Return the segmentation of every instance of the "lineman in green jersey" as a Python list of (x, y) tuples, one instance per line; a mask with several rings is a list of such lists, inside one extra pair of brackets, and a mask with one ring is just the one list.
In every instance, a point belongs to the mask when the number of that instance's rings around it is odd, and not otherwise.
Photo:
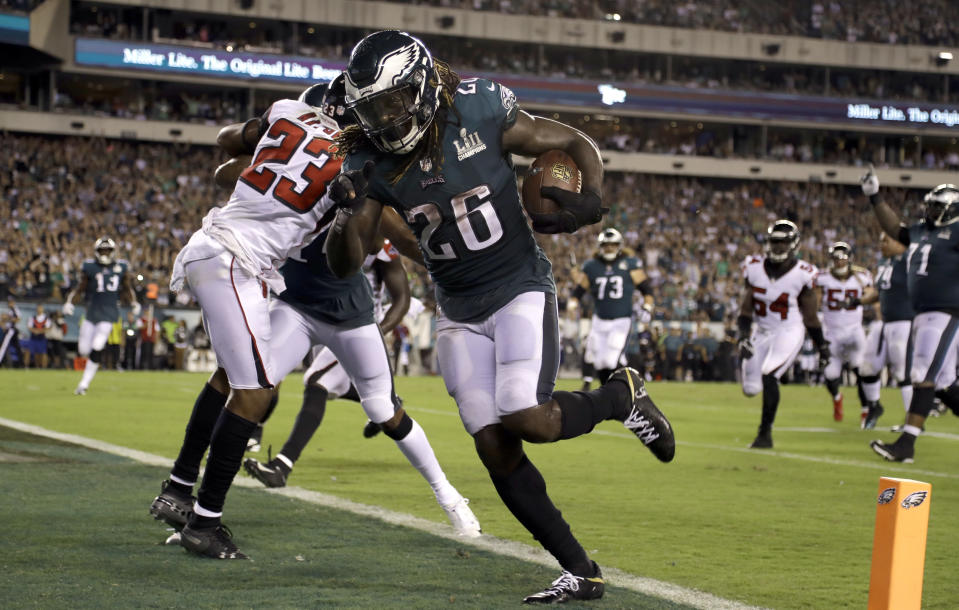
[(879, 180), (871, 169), (862, 179), (862, 191), (869, 199), (882, 230), (907, 248), (906, 259), (908, 293), (916, 315), (911, 328), (911, 364), (908, 372), (914, 389), (905, 424), (898, 439), (890, 443), (875, 439), (870, 445), (872, 450), (886, 460), (907, 463), (913, 462), (915, 443), (934, 404), (938, 389), (945, 404), (956, 404), (959, 390), (956, 385), (959, 350), (959, 258), (959, 187), (951, 184), (938, 185), (925, 196), (923, 219), (909, 226), (901, 223), (899, 214), (878, 197)]
[(79, 329), (78, 354), (87, 360), (81, 379), (74, 393), (79, 396), (85, 394), (100, 365), (102, 354), (113, 325), (120, 318), (119, 303), (121, 296), (133, 309), (134, 317), (140, 314), (140, 305), (137, 301), (132, 284), (128, 261), (116, 259), (116, 246), (114, 240), (102, 236), (95, 244), (96, 257), (83, 262), (80, 281), (68, 295), (62, 309), (64, 315), (73, 315), (75, 306), (74, 301), (78, 297), (86, 300), (86, 313)]
[(630, 369), (619, 369), (603, 387), (589, 393), (552, 392), (559, 363), (557, 310), (550, 263), (536, 243), (520, 203), (510, 152), (534, 157), (554, 148), (566, 151), (582, 171), (582, 193), (545, 188), (540, 192), (560, 204), (557, 214), (531, 215), (534, 230), (546, 233), (570, 232), (601, 220), (602, 160), (594, 143), (585, 135), (565, 125), (521, 112), (510, 89), (485, 79), (462, 80), (444, 63), (435, 61), (421, 41), (401, 31), (383, 31), (364, 38), (353, 51), (346, 71), (346, 101), (358, 125), (346, 128), (337, 139), (346, 169), (371, 168), (366, 200), (340, 209), (326, 246), (330, 268), (341, 277), (358, 270), (374, 238), (384, 204), (396, 209), (414, 232), (435, 287), (439, 309), (436, 348), (443, 378), (496, 490), (509, 510), (558, 561), (565, 572), (549, 587), (524, 599), (529, 603), (553, 603), (602, 597), (604, 585), (599, 567), (591, 561), (546, 492), (545, 480), (524, 453), (523, 441), (541, 443), (577, 437), (607, 418), (621, 421), (663, 462), (673, 459), (675, 444), (670, 424), (649, 398), (640, 376)]
[[(596, 371), (600, 382), (605, 381), (616, 368), (625, 364), (625, 349), (633, 322), (633, 295), (637, 288), (643, 295), (643, 303), (635, 312), (636, 321), (643, 324), (649, 323), (652, 317), (653, 302), (652, 289), (639, 259), (624, 252), (622, 235), (615, 229), (609, 228), (599, 233), (596, 257), (585, 262), (580, 273), (573, 275), (576, 282), (574, 297), (579, 301), (588, 291), (594, 303), (594, 312), (587, 341), (585, 359)], [(589, 383), (584, 379), (584, 390), (589, 390)]]

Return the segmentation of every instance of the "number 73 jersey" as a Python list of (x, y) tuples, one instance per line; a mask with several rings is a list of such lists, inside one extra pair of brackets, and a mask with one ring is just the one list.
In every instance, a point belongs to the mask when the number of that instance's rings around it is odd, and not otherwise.
[(770, 278), (764, 266), (765, 256), (748, 256), (742, 266), (744, 277), (752, 294), (754, 320), (759, 327), (767, 331), (772, 331), (779, 327), (792, 326), (801, 326), (803, 322), (798, 302), (798, 295), (806, 288), (813, 289), (818, 270), (811, 264), (800, 260), (786, 273), (776, 278)]

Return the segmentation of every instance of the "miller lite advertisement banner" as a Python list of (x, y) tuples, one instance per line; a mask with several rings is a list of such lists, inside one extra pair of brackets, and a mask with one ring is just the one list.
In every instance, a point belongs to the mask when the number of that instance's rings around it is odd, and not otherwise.
[[(679, 114), (702, 120), (721, 117), (823, 123), (890, 125), (954, 129), (959, 125), (959, 108), (940, 104), (854, 99), (687, 87), (525, 76), (500, 73), (477, 73), (461, 70), (463, 77), (478, 76), (504, 84), (514, 92), (521, 107), (567, 107), (572, 111), (624, 110)], [(84, 38), (76, 38), (74, 62), (78, 65), (148, 72), (187, 75), (242, 81), (265, 80), (302, 86), (330, 81), (345, 68), (345, 60), (220, 50), (177, 45)]]

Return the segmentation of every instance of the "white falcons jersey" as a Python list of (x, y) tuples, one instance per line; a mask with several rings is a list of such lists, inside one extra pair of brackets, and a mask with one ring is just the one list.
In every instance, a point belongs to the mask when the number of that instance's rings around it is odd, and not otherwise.
[(374, 306), (374, 315), (377, 323), (382, 322), (385, 315), (386, 295), (384, 284), (378, 277), (373, 266), (376, 261), (389, 262), (399, 257), (399, 253), (389, 240), (384, 240), (384, 245), (376, 254), (368, 255), (363, 264), (363, 270), (366, 278), (372, 290)]
[(754, 320), (758, 326), (767, 331), (782, 326), (802, 325), (803, 321), (797, 298), (804, 288), (813, 289), (816, 276), (818, 271), (814, 265), (804, 261), (797, 261), (795, 265), (783, 275), (774, 279), (769, 277), (764, 266), (765, 256), (748, 256), (742, 265), (743, 274), (752, 294)]
[(230, 251), (247, 271), (265, 281), (279, 294), (284, 284), (277, 270), (291, 251), (312, 239), (320, 220), (334, 205), (327, 191), (327, 184), (340, 172), (341, 160), (333, 159), (330, 149), (337, 130), (317, 114), (311, 106), (295, 100), (281, 100), (274, 103), (264, 116), (267, 124), (255, 151), (251, 165), (243, 171), (226, 206), (213, 209), (203, 220), (203, 231)]
[(873, 278), (869, 271), (860, 267), (852, 266), (850, 274), (844, 279), (839, 279), (831, 272), (821, 273), (816, 280), (816, 285), (821, 288), (822, 292), (821, 310), (823, 314), (823, 324), (826, 328), (861, 327), (863, 316), (863, 307), (859, 305), (850, 309), (843, 308), (843, 303), (846, 298), (852, 297), (862, 299), (865, 289), (873, 285)]

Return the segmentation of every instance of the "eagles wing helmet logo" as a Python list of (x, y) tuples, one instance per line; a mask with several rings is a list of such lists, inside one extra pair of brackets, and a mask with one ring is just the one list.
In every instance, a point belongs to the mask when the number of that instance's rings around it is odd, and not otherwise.
[(389, 72), (394, 75), (390, 86), (395, 86), (397, 82), (405, 76), (418, 58), (418, 50), (416, 44), (412, 43), (404, 47), (385, 57), (381, 63), (375, 81), (378, 81), (383, 72), (389, 67)]
[(910, 494), (901, 502), (901, 506), (905, 509), (909, 509), (913, 507), (917, 507), (924, 502), (928, 494), (926, 491), (918, 491)]
[(884, 505), (890, 503), (894, 499), (896, 491), (894, 487), (885, 489), (879, 494), (877, 502), (880, 505)]

